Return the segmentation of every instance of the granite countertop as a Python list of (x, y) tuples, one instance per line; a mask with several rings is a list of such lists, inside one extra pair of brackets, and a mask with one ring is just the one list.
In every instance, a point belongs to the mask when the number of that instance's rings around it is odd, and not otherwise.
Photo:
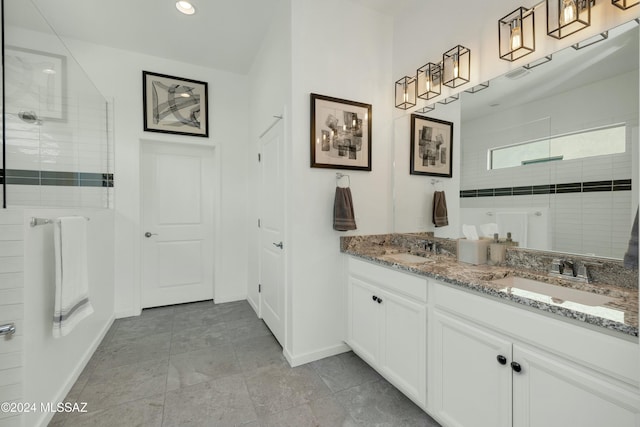
[[(638, 336), (638, 290), (602, 283), (579, 283), (560, 278), (554, 278), (536, 271), (505, 266), (474, 265), (458, 262), (455, 256), (448, 254), (427, 254), (423, 260), (409, 256), (409, 260), (396, 257), (394, 255), (410, 252), (406, 247), (370, 242), (358, 242), (358, 244), (343, 246), (342, 252), (387, 267), (420, 275), (496, 298), (510, 301), (560, 316), (573, 319), (636, 337)], [(509, 278), (522, 278), (564, 288), (558, 291), (558, 296), (578, 290), (589, 294), (579, 293), (588, 300), (594, 300), (584, 304), (553, 297), (553, 288), (551, 293), (536, 292), (536, 288), (523, 289), (520, 285), (508, 286)], [(493, 282), (498, 279), (505, 279), (501, 283)]]

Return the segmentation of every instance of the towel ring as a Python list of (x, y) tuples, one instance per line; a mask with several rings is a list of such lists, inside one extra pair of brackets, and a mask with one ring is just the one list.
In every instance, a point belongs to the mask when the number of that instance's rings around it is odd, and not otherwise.
[(337, 172), (339, 173), (336, 173), (336, 180), (338, 184), (338, 181), (344, 177), (346, 177), (348, 181), (348, 182), (347, 186), (350, 187), (350, 176), (342, 173)]

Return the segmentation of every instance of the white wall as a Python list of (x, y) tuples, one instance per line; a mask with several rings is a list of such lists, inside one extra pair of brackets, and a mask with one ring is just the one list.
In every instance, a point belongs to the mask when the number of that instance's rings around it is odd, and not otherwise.
[[(140, 172), (140, 139), (148, 139), (181, 144), (202, 144), (215, 146), (221, 169), (218, 174), (220, 191), (218, 226), (216, 231), (215, 300), (221, 302), (246, 298), (247, 268), (247, 172), (248, 128), (247, 124), (248, 104), (247, 77), (157, 57), (90, 44), (75, 40), (65, 40), (71, 51), (103, 94), (114, 99), (115, 155), (115, 271), (116, 293), (115, 309), (117, 317), (137, 315), (140, 308), (140, 241), (142, 234), (140, 210), (141, 193)], [(209, 138), (203, 138), (143, 132), (142, 113), (142, 70), (150, 71), (209, 82)]]
[[(59, 209), (27, 209), (24, 213), (22, 232), (24, 236), (24, 297), (25, 301), (24, 328), (26, 332), (24, 336), (24, 402), (62, 402), (114, 320), (114, 261), (113, 210)], [(53, 218), (67, 215), (81, 215), (90, 218), (87, 224), (89, 291), (89, 297), (95, 312), (79, 323), (69, 335), (56, 339), (52, 337), (53, 310), (55, 294), (55, 267), (52, 225), (29, 226), (30, 217)], [(37, 412), (25, 414), (25, 426), (44, 426), (54, 414)]]
[(346, 295), (342, 273), (342, 258), (339, 251), (339, 236), (345, 234), (332, 230), (332, 213), (336, 182), (335, 170), (310, 168), (309, 115), (310, 92), (372, 104), (372, 171), (343, 171), (349, 174), (358, 230), (350, 234), (371, 234), (388, 232), (391, 228), (391, 196), (392, 116), (393, 82), (391, 72), (392, 22), (390, 18), (349, 1), (331, 0), (326, 1), (296, 0), (292, 5), (292, 85), (291, 136), (287, 153), (289, 163), (287, 217), (289, 291), (291, 299), (290, 328), (291, 341), (285, 350), (288, 359), (296, 364), (344, 350), (342, 342), (346, 335), (345, 306)]
[[(260, 150), (259, 136), (277, 119), (272, 116), (284, 116), (285, 136), (285, 144), (290, 144), (290, 126), (291, 118), (287, 115), (291, 110), (291, 1), (281, 2), (279, 11), (275, 13), (275, 17), (255, 59), (248, 75), (251, 98), (249, 109), (250, 125), (248, 159), (248, 170), (250, 183), (248, 193), (248, 256), (247, 285), (248, 299), (256, 311), (259, 311), (259, 296), (258, 292), (259, 274), (259, 230), (256, 223), (260, 215), (259, 199), (260, 181), (260, 168), (257, 156)], [(289, 174), (285, 169), (285, 175)]]

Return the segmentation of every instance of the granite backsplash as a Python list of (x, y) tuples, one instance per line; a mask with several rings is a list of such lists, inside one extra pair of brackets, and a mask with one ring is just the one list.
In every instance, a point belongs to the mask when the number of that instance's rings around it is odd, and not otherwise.
[[(603, 283), (614, 284), (623, 288), (638, 289), (638, 269), (631, 270), (624, 267), (622, 260), (611, 259), (553, 252), (548, 252), (515, 247), (506, 247), (506, 261), (501, 265), (506, 267), (527, 269), (544, 274), (548, 273), (553, 259), (572, 260), (576, 266), (585, 265), (588, 271), (591, 284)], [(358, 236), (341, 236), (341, 251), (371, 252), (370, 255), (377, 255), (382, 254), (391, 247), (395, 247), (400, 251), (408, 252), (418, 255), (424, 255), (429, 252), (435, 243), (439, 254), (457, 257), (457, 239), (452, 239), (435, 237), (431, 232), (423, 233), (404, 233)], [(374, 253), (379, 248), (379, 253)]]

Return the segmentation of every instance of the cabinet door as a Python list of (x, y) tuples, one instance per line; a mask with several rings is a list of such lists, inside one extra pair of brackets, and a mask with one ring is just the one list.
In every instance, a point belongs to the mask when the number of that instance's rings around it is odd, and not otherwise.
[(382, 374), (391, 382), (419, 405), (426, 409), (426, 348), (427, 330), (426, 305), (415, 302), (407, 298), (381, 290), (379, 298), (382, 318), (382, 334), (379, 366)]
[[(452, 427), (509, 427), (512, 421), (512, 390), (511, 386), (512, 370), (510, 366), (511, 358), (511, 343), (472, 324), (444, 313), (435, 309), (432, 321), (432, 329), (429, 342), (430, 355), (429, 378), (429, 392), (431, 405), (442, 424)], [(502, 365), (498, 360), (498, 356), (504, 357)]]
[(378, 361), (379, 350), (380, 346), (380, 308), (378, 303), (372, 298), (379, 294), (379, 289), (356, 278), (350, 276), (349, 281), (348, 304), (348, 343), (354, 351), (364, 360), (370, 364), (376, 365)]
[(514, 346), (513, 359), (521, 365), (521, 371), (513, 374), (513, 394), (514, 427), (538, 427), (561, 426), (600, 427), (602, 426), (633, 427), (640, 427), (640, 397), (616, 386), (600, 378), (596, 374), (558, 358), (518, 346)]

